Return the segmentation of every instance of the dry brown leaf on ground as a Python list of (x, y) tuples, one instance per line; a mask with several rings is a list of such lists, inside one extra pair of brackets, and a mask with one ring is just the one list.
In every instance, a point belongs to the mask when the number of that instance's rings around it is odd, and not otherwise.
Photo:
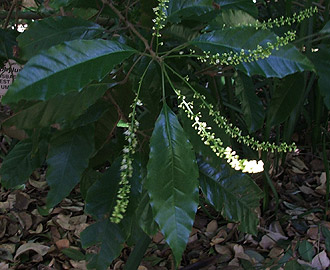
[(16, 254), (14, 258), (16, 260), (18, 256), (19, 256), (24, 253), (24, 252), (33, 250), (34, 251), (42, 256), (44, 256), (48, 251), (50, 247), (37, 243), (26, 243), (22, 245), (17, 249)]
[(0, 263), (0, 270), (8, 270), (9, 269), (9, 265), (5, 263), (1, 262)]
[(330, 261), (328, 257), (327, 256), (326, 252), (323, 249), (323, 251), (316, 255), (313, 259), (311, 264), (312, 266), (313, 267), (319, 270), (326, 270), (330, 265)]
[(274, 247), (277, 241), (282, 240), (287, 240), (288, 238), (280, 233), (274, 232), (270, 232), (268, 233), (262, 237), (262, 239), (259, 244), (261, 247), (268, 250)]

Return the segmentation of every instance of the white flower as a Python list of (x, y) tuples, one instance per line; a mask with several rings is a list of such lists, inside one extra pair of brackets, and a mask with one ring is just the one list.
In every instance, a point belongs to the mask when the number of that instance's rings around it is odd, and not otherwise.
[(130, 130), (126, 130), (124, 133), (124, 135), (128, 136), (132, 135), (131, 134)]

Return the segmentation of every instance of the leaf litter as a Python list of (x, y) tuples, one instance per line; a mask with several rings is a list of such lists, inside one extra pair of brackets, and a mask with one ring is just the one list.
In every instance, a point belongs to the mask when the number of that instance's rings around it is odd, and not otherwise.
[[(309, 155), (297, 157), (288, 155), (289, 161), (277, 175), (273, 169), (273, 178), (274, 184), (280, 196), (279, 210), (276, 217), (273, 211), (266, 211), (260, 215), (260, 222), (257, 236), (246, 234), (239, 231), (237, 224), (226, 221), (208, 204), (198, 210), (194, 225), (179, 269), (188, 270), (206, 269), (210, 270), (223, 269), (227, 270), (236, 269), (311, 269), (325, 270), (330, 267), (330, 222), (324, 220), (326, 185), (326, 176), (320, 160)], [(78, 186), (71, 194), (49, 213), (45, 213), (43, 209), (48, 188), (42, 171), (33, 175), (26, 185), (19, 190), (6, 191), (2, 188), (0, 194), (0, 270), (13, 269), (86, 269), (86, 254), (97, 252), (96, 248), (91, 248), (85, 251), (81, 248), (79, 233), (94, 221), (83, 212), (84, 206)], [(154, 237), (138, 269), (143, 270), (153, 269), (160, 270), (173, 269), (173, 258), (162, 234), (158, 232)], [(120, 257), (113, 262), (109, 269), (123, 269), (130, 253), (130, 248), (126, 246), (123, 250)], [(271, 205), (275, 206), (275, 201), (271, 199)], [(328, 220), (330, 213), (326, 213)]]

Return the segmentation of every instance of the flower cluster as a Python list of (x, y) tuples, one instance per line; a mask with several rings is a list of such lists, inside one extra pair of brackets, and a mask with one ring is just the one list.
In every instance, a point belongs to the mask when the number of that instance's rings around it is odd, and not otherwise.
[(213, 152), (220, 158), (224, 158), (229, 165), (236, 170), (240, 170), (243, 172), (254, 173), (258, 173), (263, 171), (263, 162), (261, 161), (243, 159), (239, 159), (239, 156), (229, 147), (224, 147), (222, 142), (220, 138), (215, 137), (215, 133), (211, 132), (212, 128), (208, 126), (206, 122), (199, 121), (202, 116), (200, 111), (196, 115), (192, 110), (193, 106), (192, 102), (187, 102), (185, 96), (181, 95), (179, 90), (176, 90), (176, 92), (180, 101), (179, 108), (183, 109), (186, 113), (189, 118), (194, 122), (192, 126), (198, 133), (205, 145), (208, 145)]
[(121, 162), (120, 173), (121, 179), (119, 183), (119, 189), (117, 195), (117, 199), (115, 207), (111, 217), (110, 216), (110, 221), (115, 223), (119, 223), (123, 218), (123, 216), (126, 211), (129, 201), (129, 195), (131, 187), (129, 183), (129, 178), (131, 178), (133, 174), (133, 156), (135, 152), (136, 148), (138, 141), (137, 143), (136, 133), (139, 126), (139, 122), (135, 118), (135, 111), (136, 105), (142, 104), (139, 100), (137, 95), (133, 102), (131, 105), (132, 111), (129, 115), (131, 122), (126, 131), (124, 132), (125, 138), (128, 144), (123, 148), (123, 157)]
[(166, 12), (167, 7), (168, 9), (167, 2), (168, 4), (169, 0), (158, 0), (159, 3), (157, 7), (153, 8), (153, 10), (156, 16), (155, 15), (155, 19), (153, 19), (154, 25), (152, 29), (156, 32), (153, 33), (153, 35), (157, 37), (161, 37), (160, 30), (164, 28), (165, 26), (165, 24), (164, 23), (167, 17)]
[(318, 12), (318, 8), (315, 6), (316, 7), (312, 7), (303, 10), (298, 13), (294, 13), (291, 17), (287, 17), (281, 16), (280, 18), (270, 19), (267, 21), (261, 23), (257, 23), (255, 26), (257, 30), (260, 29), (270, 29), (274, 27), (280, 27), (286, 25), (291, 25), (295, 23), (299, 23), (305, 19), (312, 17), (314, 14)]
[(258, 45), (256, 49), (252, 50), (246, 50), (242, 49), (240, 52), (236, 52), (232, 51), (221, 54), (218, 53), (214, 55), (211, 55), (210, 52), (204, 52), (204, 56), (197, 58), (203, 62), (208, 62), (214, 65), (239, 65), (239, 63), (256, 61), (260, 59), (268, 58), (272, 53), (274, 49), (278, 50), (279, 48), (288, 44), (289, 42), (294, 40), (296, 36), (294, 31), (289, 31), (282, 37), (277, 36), (275, 44), (268, 42), (266, 47), (261, 47), (263, 46)]
[(271, 29), (275, 27), (281, 27), (285, 25), (289, 25), (290, 26), (295, 23), (299, 23), (305, 19), (312, 17), (314, 14), (318, 12), (318, 8), (315, 6), (316, 7), (311, 7), (303, 10), (297, 13), (294, 13), (292, 16), (288, 17), (281, 16), (281, 17), (273, 19), (271, 18), (266, 21), (262, 22), (257, 21), (255, 24), (250, 23), (248, 24), (238, 24), (238, 25), (233, 27), (233, 26), (228, 27), (224, 24), (222, 29), (230, 28), (243, 27), (249, 26), (250, 27), (255, 27), (257, 31), (259, 29), (265, 30), (267, 29)]
[[(202, 102), (200, 106), (202, 108), (207, 108), (209, 111), (209, 115), (213, 117), (213, 121), (221, 128), (230, 136), (235, 139), (240, 143), (242, 143), (248, 146), (254, 150), (259, 150), (275, 152), (275, 151), (280, 152), (291, 152), (295, 150), (297, 145), (293, 144), (289, 145), (285, 142), (278, 145), (268, 142), (261, 142), (257, 141), (254, 137), (250, 137), (249, 135), (242, 135), (242, 131), (238, 127), (234, 126), (230, 123), (229, 124), (227, 119), (221, 115), (219, 111), (215, 111), (212, 104), (208, 104), (205, 97), (196, 91), (194, 90), (193, 98), (198, 99)], [(192, 107), (192, 103), (188, 103), (191, 105), (191, 109)]]

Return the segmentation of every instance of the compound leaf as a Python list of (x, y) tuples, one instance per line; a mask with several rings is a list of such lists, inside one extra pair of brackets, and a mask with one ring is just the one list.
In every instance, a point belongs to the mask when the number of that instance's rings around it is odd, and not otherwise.
[(154, 217), (160, 228), (173, 252), (177, 264), (179, 264), (183, 252), (186, 246), (193, 223), (198, 204), (198, 171), (194, 153), (191, 145), (178, 121), (177, 117), (165, 103), (163, 108), (155, 124), (150, 143), (150, 150), (148, 166), (147, 165), (148, 172), (146, 182), (146, 187), (150, 197), (150, 203), (153, 211)]
[(106, 74), (112, 70), (114, 66), (120, 63), (135, 52), (135, 50), (125, 45), (113, 41), (103, 40), (74, 40), (52, 47), (48, 51), (44, 51), (32, 58), (18, 75), (15, 81), (9, 88), (7, 93), (2, 100), (5, 103), (16, 103), (20, 100), (47, 100), (59, 94), (65, 94), (71, 91), (80, 91), (87, 85), (94, 80), (100, 81)]

